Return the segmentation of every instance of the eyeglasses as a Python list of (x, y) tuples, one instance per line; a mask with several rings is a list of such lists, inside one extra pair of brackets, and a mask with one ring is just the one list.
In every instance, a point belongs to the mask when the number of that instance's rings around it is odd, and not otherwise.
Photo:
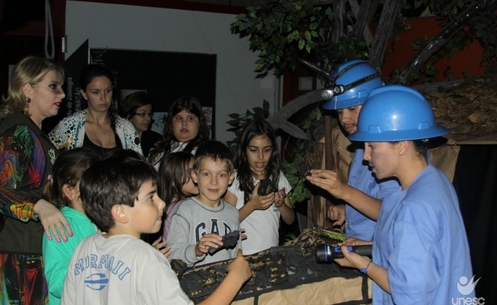
[(151, 118), (153, 117), (153, 112), (148, 113), (146, 112), (143, 112), (139, 113), (135, 113), (135, 115), (141, 117), (141, 118), (145, 118), (147, 116)]

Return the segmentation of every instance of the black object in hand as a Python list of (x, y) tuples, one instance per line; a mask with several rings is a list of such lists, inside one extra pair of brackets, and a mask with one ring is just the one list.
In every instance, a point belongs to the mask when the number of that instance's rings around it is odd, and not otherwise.
[[(340, 246), (321, 245), (316, 247), (316, 257), (318, 263), (326, 263), (333, 262), (334, 259), (339, 259), (344, 257), (343, 253)], [(360, 255), (365, 256), (372, 257), (372, 245), (362, 245), (360, 246), (348, 246), (348, 250), (356, 253)]]
[(264, 196), (277, 191), (276, 187), (273, 184), (271, 180), (272, 179), (263, 179), (258, 183), (260, 183), (258, 191), (258, 195), (260, 196)]
[(186, 263), (184, 261), (177, 259), (172, 259), (170, 263), (172, 269), (175, 271), (178, 278), (181, 278), (188, 267)]
[(236, 230), (222, 237), (222, 239), (223, 245), (217, 248), (210, 247), (209, 251), (208, 251), (210, 255), (212, 255), (218, 251), (225, 248), (229, 249), (230, 248), (234, 248), (239, 240), (240, 232), (239, 230)]

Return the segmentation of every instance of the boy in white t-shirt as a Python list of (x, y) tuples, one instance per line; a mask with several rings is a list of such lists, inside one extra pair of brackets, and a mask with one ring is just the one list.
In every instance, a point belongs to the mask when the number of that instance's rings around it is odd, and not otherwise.
[[(165, 203), (157, 196), (157, 174), (154, 168), (146, 162), (130, 157), (109, 157), (96, 163), (85, 172), (81, 180), (80, 187), (82, 201), (87, 214), (104, 233), (95, 234), (83, 240), (74, 253), (68, 268), (61, 304), (158, 304), (162, 303), (175, 304), (194, 304), (181, 289), (179, 282), (166, 257), (151, 246), (140, 239), (141, 233), (155, 233), (160, 229)], [(251, 274), (247, 261), (239, 253), (235, 260), (228, 265), (228, 275), (215, 292), (200, 304), (229, 304), (234, 298), (245, 281), (249, 279)]]

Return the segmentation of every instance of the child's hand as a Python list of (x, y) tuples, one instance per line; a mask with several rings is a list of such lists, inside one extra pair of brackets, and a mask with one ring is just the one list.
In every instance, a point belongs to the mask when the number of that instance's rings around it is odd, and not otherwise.
[(275, 201), (275, 193), (271, 193), (267, 195), (261, 196), (258, 195), (258, 191), (260, 184), (258, 182), (253, 191), (252, 196), (249, 202), (252, 206), (254, 210), (264, 210), (270, 207)]
[(247, 236), (245, 232), (246, 231), (245, 228), (240, 228), (241, 238), (241, 240), (246, 240), (247, 238)]
[(197, 256), (201, 256), (207, 253), (211, 247), (214, 248), (218, 248), (218, 247), (223, 245), (222, 238), (222, 237), (217, 234), (206, 234), (201, 237), (200, 241), (196, 244), (195, 249), (195, 255)]
[(276, 192), (274, 205), (277, 207), (281, 207), (284, 203), (285, 205), (285, 200), (287, 196), (285, 190), (285, 188), (283, 188)]
[(243, 283), (250, 279), (252, 275), (251, 270), (249, 264), (243, 256), (242, 251), (243, 250), (238, 250), (237, 256), (233, 261), (228, 264), (227, 268), (227, 272), (232, 276), (235, 272), (237, 276), (238, 275), (242, 283)]
[(163, 241), (162, 240), (162, 236), (160, 237), (152, 243), (152, 246), (158, 250), (165, 256), (168, 261), (171, 261), (171, 247), (167, 246), (167, 243)]

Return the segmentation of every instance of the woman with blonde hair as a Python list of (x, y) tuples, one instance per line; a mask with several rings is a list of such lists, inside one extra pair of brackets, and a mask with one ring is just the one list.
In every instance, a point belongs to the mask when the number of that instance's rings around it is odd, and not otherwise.
[(42, 236), (44, 230), (50, 240), (54, 239), (58, 242), (65, 241), (72, 233), (69, 224), (57, 208), (42, 198), (42, 191), (45, 184), (51, 179), (52, 167), (57, 156), (57, 151), (41, 128), (43, 119), (56, 115), (65, 96), (62, 87), (64, 80), (64, 73), (61, 67), (43, 58), (31, 56), (21, 60), (13, 71), (7, 94), (0, 103), (0, 288), (0, 304), (45, 304), (47, 290), (43, 274), (42, 245)]

